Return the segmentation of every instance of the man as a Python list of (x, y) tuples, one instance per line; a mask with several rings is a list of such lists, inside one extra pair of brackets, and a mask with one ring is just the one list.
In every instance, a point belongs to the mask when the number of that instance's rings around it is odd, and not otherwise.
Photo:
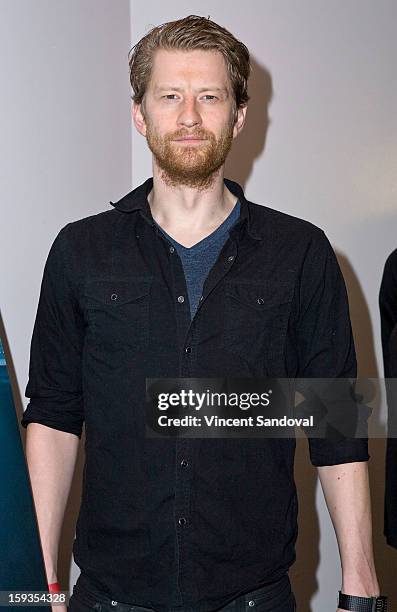
[[(145, 377), (355, 377), (356, 365), (345, 286), (332, 249), (323, 232), (312, 224), (247, 201), (240, 186), (224, 178), (224, 164), (234, 138), (242, 129), (248, 107), (249, 50), (230, 33), (207, 18), (191, 16), (153, 29), (134, 47), (130, 60), (134, 124), (153, 152), (153, 177), (113, 205), (115, 209), (67, 225), (57, 236), (47, 260), (33, 337), (27, 395), (31, 400), (22, 422), (28, 429), (27, 452), (49, 582), (56, 582), (58, 538), (81, 432), (85, 420), (86, 452), (83, 495), (73, 554), (82, 572), (71, 598), (71, 610), (91, 609), (189, 611), (237, 610), (255, 606), (261, 610), (284, 612), (296, 609), (287, 573), (295, 558), (297, 500), (293, 477), (294, 439), (150, 439), (145, 437)], [(326, 441), (310, 440), (311, 461), (317, 466), (339, 543), (343, 573), (342, 590), (346, 594), (368, 598), (379, 594), (372, 553), (367, 440)]]

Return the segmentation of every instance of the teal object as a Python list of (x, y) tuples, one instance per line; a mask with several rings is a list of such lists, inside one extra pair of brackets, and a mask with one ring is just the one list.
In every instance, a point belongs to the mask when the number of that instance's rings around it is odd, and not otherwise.
[[(44, 566), (26, 461), (21, 440), (3, 346), (0, 338), (0, 558), (0, 591), (47, 591), (47, 584)], [(49, 606), (20, 606), (16, 610), (44, 611), (48, 612)], [(0, 609), (10, 611), (12, 608), (1, 605)]]

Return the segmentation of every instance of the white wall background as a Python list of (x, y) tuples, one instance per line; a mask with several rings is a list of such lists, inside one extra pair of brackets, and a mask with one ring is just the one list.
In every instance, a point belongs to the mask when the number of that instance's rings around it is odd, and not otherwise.
[[(15, 371), (14, 389), (19, 400), (18, 413), (27, 403), (24, 394), (28, 373), (29, 348), (44, 264), (51, 244), (57, 233), (66, 223), (110, 208), (108, 201), (117, 199), (131, 188), (131, 141), (130, 94), (127, 57), (130, 46), (130, 10), (128, 0), (113, 2), (106, 0), (0, 0), (0, 190), (1, 196), (0, 237), (1, 243), (0, 274), (0, 308)], [(78, 499), (79, 481), (77, 477), (64, 530), (61, 563), (61, 579), (66, 586)], [(77, 576), (77, 567), (72, 566), (71, 584)]]
[[(254, 72), (250, 87), (251, 98), (246, 127), (234, 147), (226, 175), (244, 184), (249, 199), (310, 220), (325, 230), (335, 248), (347, 282), (361, 375), (382, 375), (377, 299), (383, 264), (389, 252), (397, 246), (397, 124), (396, 39), (397, 5), (393, 0), (351, 0), (347, 2), (323, 0), (249, 0), (245, 3), (174, 0), (161, 4), (153, 0), (68, 0), (0, 0), (0, 110), (1, 139), (0, 158), (1, 220), (0, 307), (11, 350), (21, 411), (26, 402), (23, 396), (28, 370), (28, 352), (43, 267), (51, 242), (64, 223), (107, 209), (109, 203), (146, 178), (151, 172), (150, 157), (144, 140), (131, 129), (127, 55), (131, 46), (153, 25), (193, 13), (208, 16), (225, 26), (246, 43), (253, 56)], [(301, 612), (332, 612), (340, 577), (339, 563), (334, 533), (304, 445), (299, 445), (296, 474), (300, 493), (300, 532), (297, 561), (291, 574)], [(397, 599), (397, 552), (385, 546), (382, 535), (383, 445), (379, 440), (371, 443), (372, 458), (370, 463), (374, 500), (375, 547), (382, 588)], [(64, 532), (63, 579), (68, 579), (70, 546), (78, 503), (78, 477)], [(77, 577), (77, 568), (72, 564), (70, 586)]]

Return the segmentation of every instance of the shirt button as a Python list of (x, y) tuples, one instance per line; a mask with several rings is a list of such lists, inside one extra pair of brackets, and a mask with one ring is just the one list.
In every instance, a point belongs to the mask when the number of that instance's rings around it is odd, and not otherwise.
[(169, 249), (170, 253), (172, 253), (176, 250), (175, 249), (172, 245)]
[(192, 350), (190, 346), (189, 346), (185, 348), (185, 352), (187, 353), (191, 353)]
[(180, 297), (179, 295), (177, 299), (179, 303), (183, 303), (184, 301), (184, 297), (182, 294)]
[(111, 602), (112, 607), (113, 606), (117, 606), (118, 602), (113, 600)]
[(260, 297), (257, 299), (257, 303), (260, 304), (264, 304), (264, 299), (261, 297)]
[(184, 467), (188, 466), (188, 461), (184, 459), (182, 460), (181, 460), (180, 464), (183, 468)]
[(200, 296), (200, 301), (204, 300), (203, 299), (203, 295)]
[(255, 602), (252, 600), (251, 599), (248, 603), (248, 606), (252, 607), (255, 606)]
[(180, 517), (178, 521), (179, 525), (183, 526), (184, 525), (185, 525), (187, 521), (185, 517)]
[(234, 256), (232, 255), (228, 257), (227, 260), (228, 262), (232, 262), (234, 260)]
[(114, 294), (110, 294), (112, 295), (110, 296), (112, 301), (114, 301), (118, 299), (118, 295), (116, 293), (112, 293)]

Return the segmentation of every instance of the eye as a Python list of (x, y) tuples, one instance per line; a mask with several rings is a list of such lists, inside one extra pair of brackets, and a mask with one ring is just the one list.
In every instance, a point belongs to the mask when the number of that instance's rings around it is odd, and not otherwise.
[(215, 95), (207, 94), (206, 94), (202, 97), (207, 98), (211, 99), (210, 100), (210, 101), (218, 99)]
[(164, 99), (172, 100), (178, 97), (177, 96), (176, 94), (175, 94), (167, 94), (161, 97)]

